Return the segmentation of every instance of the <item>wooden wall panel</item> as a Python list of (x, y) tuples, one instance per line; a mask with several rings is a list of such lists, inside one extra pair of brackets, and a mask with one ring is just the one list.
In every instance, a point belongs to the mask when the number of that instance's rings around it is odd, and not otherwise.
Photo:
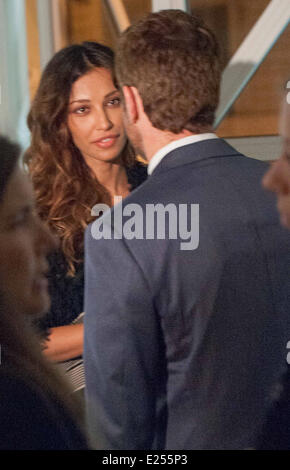
[(40, 64), (39, 45), (38, 36), (37, 13), (37, 0), (26, 0), (26, 18), (27, 40), (28, 64), (29, 77), (30, 93), (30, 97), (33, 98), (39, 82), (41, 73), (40, 68)]
[(151, 12), (151, 0), (123, 0), (123, 3), (125, 7), (129, 17), (130, 21), (133, 22), (137, 21), (147, 13)]
[[(223, 121), (218, 130), (219, 135), (225, 136), (277, 134), (278, 130), (278, 118), (282, 88), (290, 78), (288, 52), (290, 48), (290, 28), (288, 27), (253, 78), (233, 107), (227, 118)], [(191, 0), (192, 12), (201, 16), (217, 35), (223, 51), (223, 62), (225, 66), (228, 61), (268, 4), (270, 0)], [(105, 0), (67, 0), (68, 16), (68, 43), (74, 43), (86, 40), (92, 40), (103, 43), (113, 48), (117, 39), (117, 30), (107, 9)], [(40, 74), (38, 38), (36, 0), (26, 0), (27, 22), (27, 32), (29, 67), (30, 88), (31, 96), (33, 96), (39, 81)], [(123, 0), (126, 9), (130, 20), (135, 21), (151, 10), (151, 0)]]
[[(70, 43), (80, 42), (84, 40), (93, 40), (107, 45), (113, 48), (117, 38), (117, 29), (108, 10), (108, 7), (105, 0), (69, 0), (68, 4), (69, 16), (69, 37)], [(145, 13), (151, 11), (151, 0), (123, 0), (127, 13), (131, 22), (138, 20)]]
[[(257, 112), (257, 108), (262, 112), (269, 113), (276, 112), (278, 103), (280, 96), (280, 90), (287, 78), (287, 72), (289, 75), (289, 62), (285, 56), (285, 52), (290, 50), (290, 30), (288, 29), (280, 38), (258, 70), (255, 75), (238, 100), (235, 104), (234, 108), (235, 112), (241, 113), (250, 112)], [(229, 8), (230, 30), (230, 41), (233, 54), (247, 33), (259, 17), (268, 3), (268, 1), (262, 0), (256, 0), (255, 2), (249, 1), (242, 3), (238, 1), (236, 6), (232, 4)]]
[[(287, 79), (290, 79), (288, 52), (290, 48), (290, 28), (288, 27), (278, 41), (232, 108), (228, 115), (218, 128), (219, 135), (227, 136), (278, 134), (278, 119), (282, 92)], [(269, 0), (237, 0), (233, 1), (225, 0), (191, 0), (192, 11), (200, 15), (215, 32), (224, 52), (223, 54), (224, 64), (230, 59), (265, 9), (269, 3)]]
[(69, 37), (69, 43), (75, 43), (90, 40), (103, 43), (104, 44), (112, 47), (114, 40), (114, 29), (103, 1), (101, 0), (69, 0), (68, 5)]

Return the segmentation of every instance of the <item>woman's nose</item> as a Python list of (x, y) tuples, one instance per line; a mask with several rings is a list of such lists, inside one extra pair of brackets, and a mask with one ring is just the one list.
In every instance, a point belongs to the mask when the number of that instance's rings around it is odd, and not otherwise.
[(112, 128), (113, 126), (112, 122), (110, 120), (108, 114), (104, 111), (106, 110), (101, 110), (96, 112), (95, 121), (95, 128), (98, 130), (108, 130)]
[(57, 238), (45, 224), (39, 219), (38, 224), (38, 235), (36, 238), (36, 242), (38, 250), (42, 254), (46, 255), (58, 249), (59, 243)]
[(270, 191), (277, 192), (279, 189), (279, 179), (280, 179), (279, 175), (280, 171), (279, 170), (279, 164), (277, 160), (276, 162), (272, 163), (269, 169), (266, 174), (265, 174), (262, 182), (264, 187)]
[(276, 162), (272, 163), (270, 168), (265, 175), (262, 182), (264, 187), (270, 191), (277, 193), (283, 194), (288, 191), (289, 184), (285, 175), (285, 170), (282, 157), (280, 157)]

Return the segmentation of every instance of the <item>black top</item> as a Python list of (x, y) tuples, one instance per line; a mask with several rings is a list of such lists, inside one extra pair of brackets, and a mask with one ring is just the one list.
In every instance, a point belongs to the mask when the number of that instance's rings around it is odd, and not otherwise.
[(259, 450), (290, 450), (290, 366), (288, 363), (287, 369), (282, 378), (280, 386), (277, 393), (280, 394), (269, 409), (258, 443), (257, 448)]
[(36, 384), (32, 382), (29, 378), (24, 376), (21, 371), (16, 371), (11, 368), (1, 366), (0, 371), (0, 450), (84, 450), (88, 449), (85, 438), (74, 421), (57, 399), (50, 396)]
[[(83, 310), (84, 290), (84, 263), (76, 264), (76, 272), (74, 277), (67, 276), (68, 267), (63, 252), (59, 251), (49, 256), (50, 271), (48, 276), (51, 301), (51, 306), (50, 310), (44, 317), (39, 320), (38, 324), (41, 330), (45, 330), (49, 328), (67, 325), (71, 324)], [(135, 166), (127, 170), (128, 182), (131, 186), (131, 191), (133, 190), (145, 181), (147, 177), (147, 167), (137, 161)]]

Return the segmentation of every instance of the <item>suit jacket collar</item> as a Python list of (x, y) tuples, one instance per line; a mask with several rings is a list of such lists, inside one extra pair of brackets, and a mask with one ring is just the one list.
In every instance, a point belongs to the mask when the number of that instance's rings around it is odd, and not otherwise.
[(212, 139), (199, 142), (183, 146), (173, 150), (167, 154), (153, 171), (151, 177), (167, 170), (192, 163), (211, 158), (241, 155), (238, 151), (229, 145), (225, 140), (219, 138), (217, 139)]

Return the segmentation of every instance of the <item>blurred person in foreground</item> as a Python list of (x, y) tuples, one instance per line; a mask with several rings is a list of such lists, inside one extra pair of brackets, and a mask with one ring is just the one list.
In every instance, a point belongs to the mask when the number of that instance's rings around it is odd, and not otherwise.
[(275, 193), (277, 198), (277, 207), (279, 211), (281, 224), (290, 230), (290, 106), (285, 97), (285, 102), (282, 107), (282, 111), (280, 121), (280, 131), (283, 141), (283, 149), (281, 157), (276, 161), (272, 163), (270, 168), (263, 179), (263, 186), (267, 189)]
[[(271, 164), (270, 168), (263, 178), (263, 186), (267, 189), (275, 193), (277, 198), (277, 205), (280, 215), (281, 224), (290, 230), (290, 106), (285, 97), (280, 120), (280, 132), (283, 139), (283, 150), (279, 159)], [(258, 448), (264, 450), (290, 450), (290, 379), (289, 350), (287, 358), (288, 362), (287, 372), (284, 375), (277, 399), (271, 407), (258, 444)], [(286, 282), (290, 283), (290, 265), (287, 278), (286, 276)], [(288, 298), (288, 313), (290, 316), (290, 295)], [(290, 335), (286, 346), (289, 348)], [(285, 359), (287, 352), (285, 348)]]
[(81, 421), (78, 415), (77, 406), (70, 391), (44, 359), (38, 341), (30, 324), (33, 317), (46, 313), (50, 304), (46, 275), (48, 267), (46, 257), (51, 250), (55, 248), (55, 241), (38, 217), (36, 213), (32, 186), (28, 178), (22, 171), (19, 164), (19, 147), (0, 135), (0, 336), (1, 354), (0, 379), (0, 450), (20, 450), (87, 449), (86, 442), (80, 429)]
[(116, 74), (123, 94), (125, 127), (131, 142), (148, 160), (149, 179), (123, 201), (123, 225), (119, 224), (120, 205), (109, 210), (86, 230), (85, 357), (89, 426), (104, 449), (241, 449), (254, 447), (283, 367), (285, 338), (289, 335), (290, 321), (286, 301), (290, 293), (290, 286), (286, 279), (290, 263), (290, 237), (280, 226), (273, 196), (261, 188), (261, 179), (267, 167), (266, 163), (245, 157), (213, 133), (214, 114), (218, 104), (221, 73), (219, 47), (213, 34), (200, 19), (178, 10), (167, 10), (148, 15), (121, 34), (116, 54)]

